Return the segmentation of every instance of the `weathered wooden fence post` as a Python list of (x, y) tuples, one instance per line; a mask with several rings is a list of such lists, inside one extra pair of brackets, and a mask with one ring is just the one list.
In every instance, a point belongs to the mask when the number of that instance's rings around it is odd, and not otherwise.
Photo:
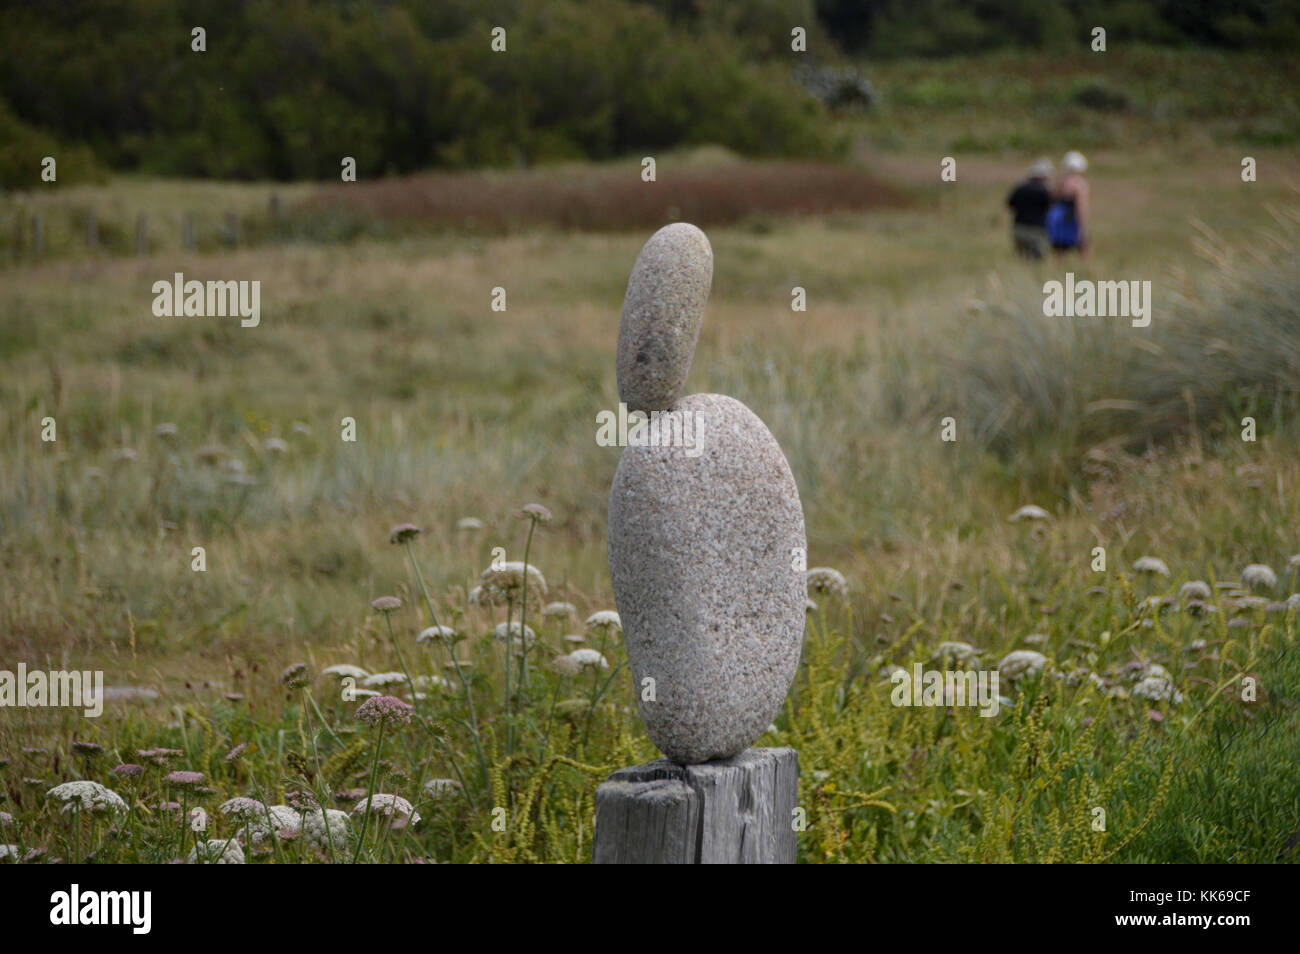
[(34, 216), (33, 225), (33, 254), (38, 257), (43, 253), (44, 239), (43, 221), (42, 217), (39, 213)]
[(185, 249), (189, 250), (193, 250), (195, 246), (195, 233), (194, 214), (191, 212), (184, 212), (182, 218), (182, 242)]
[(240, 238), (240, 223), (238, 214), (233, 211), (227, 211), (225, 216), (227, 240), (231, 246), (238, 246)]
[(665, 759), (615, 772), (597, 790), (593, 862), (599, 864), (794, 864), (797, 842), (795, 817), (798, 789), (798, 753), (788, 748), (754, 748), (728, 759), (683, 766)]
[[(651, 740), (667, 759), (617, 771), (597, 789), (593, 861), (597, 863), (795, 863), (797, 844), (798, 759), (794, 749), (750, 748), (778, 717), (797, 671), (805, 627), (807, 538), (798, 488), (780, 446), (756, 414), (736, 399), (719, 394), (679, 394), (691, 364), (712, 279), (713, 252), (705, 234), (693, 225), (678, 223), (659, 230), (644, 246), (631, 271), (620, 322), (616, 368), (620, 404), (653, 420), (646, 442), (626, 442), (609, 495), (609, 561), (611, 581), (640, 715)], [(656, 427), (665, 411), (679, 418), (680, 429)], [(744, 487), (744, 506), (736, 506), (737, 487)]]

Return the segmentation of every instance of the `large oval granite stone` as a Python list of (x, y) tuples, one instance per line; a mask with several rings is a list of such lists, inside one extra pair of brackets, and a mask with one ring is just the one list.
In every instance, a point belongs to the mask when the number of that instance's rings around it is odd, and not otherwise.
[[(796, 566), (795, 548), (806, 553), (806, 534), (798, 490), (782, 450), (763, 422), (741, 402), (723, 395), (695, 394), (678, 400), (671, 411), (688, 416), (694, 442), (685, 446), (627, 446), (623, 451), (610, 494), (609, 559), (613, 590), (621, 620), (641, 716), (652, 741), (669, 759), (688, 764), (737, 755), (758, 739), (779, 712), (797, 670), (805, 621), (805, 577)], [(653, 679), (653, 701), (647, 700), (646, 678)]]

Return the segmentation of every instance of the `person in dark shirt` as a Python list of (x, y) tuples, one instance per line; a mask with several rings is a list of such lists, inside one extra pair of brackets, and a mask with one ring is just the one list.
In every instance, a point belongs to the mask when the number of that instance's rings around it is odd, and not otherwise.
[(1023, 258), (1029, 260), (1039, 260), (1043, 258), (1048, 244), (1045, 222), (1051, 202), (1051, 193), (1047, 183), (1054, 170), (1049, 159), (1042, 158), (1034, 162), (1030, 168), (1026, 180), (1017, 185), (1008, 197), (1007, 204), (1013, 211), (1012, 233), (1015, 250)]

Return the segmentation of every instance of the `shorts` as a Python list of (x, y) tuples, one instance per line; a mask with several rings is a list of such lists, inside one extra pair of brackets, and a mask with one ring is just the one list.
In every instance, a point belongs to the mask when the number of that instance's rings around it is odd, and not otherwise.
[(1017, 224), (1013, 227), (1013, 239), (1016, 252), (1022, 257), (1027, 259), (1038, 260), (1043, 258), (1048, 244), (1046, 228)]

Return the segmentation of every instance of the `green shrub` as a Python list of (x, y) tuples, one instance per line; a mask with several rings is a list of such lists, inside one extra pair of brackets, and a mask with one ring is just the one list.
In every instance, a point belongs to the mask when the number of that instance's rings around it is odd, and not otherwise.
[(56, 160), (57, 183), (74, 185), (102, 181), (105, 177), (98, 168), (91, 150), (83, 146), (67, 147), (62, 145), (52, 136), (18, 120), (0, 99), (0, 190), (33, 190), (54, 185), (41, 180), (42, 162), (48, 155)]
[[(643, 150), (713, 142), (753, 155), (824, 155), (832, 148), (826, 111), (795, 85), (784, 68), (756, 64), (757, 45), (736, 42), (731, 29), (766, 38), (784, 16), (769, 2), (762, 23), (752, 23), (721, 5), (700, 21), (678, 26), (651, 7), (612, 0), (455, 5), (432, 14), (419, 5), (271, 4), (240, 6), (210, 32), (206, 54), (189, 50), (190, 23), (177, 11), (129, 0), (107, 9), (90, 5), (73, 29), (37, 9), (9, 12), (11, 28), (0, 41), (0, 93), (26, 123), (48, 125), (52, 134), (89, 143), (114, 167), (190, 176), (337, 180), (341, 156), (353, 156), (365, 178), (435, 166), (517, 165), (562, 158), (606, 158)], [(491, 28), (506, 25), (506, 53), (491, 49)], [(790, 29), (783, 25), (774, 39), (786, 42)]]
[(1127, 95), (1103, 82), (1093, 81), (1079, 87), (1071, 97), (1072, 101), (1088, 108), (1104, 112), (1122, 112), (1130, 109), (1130, 103)]

